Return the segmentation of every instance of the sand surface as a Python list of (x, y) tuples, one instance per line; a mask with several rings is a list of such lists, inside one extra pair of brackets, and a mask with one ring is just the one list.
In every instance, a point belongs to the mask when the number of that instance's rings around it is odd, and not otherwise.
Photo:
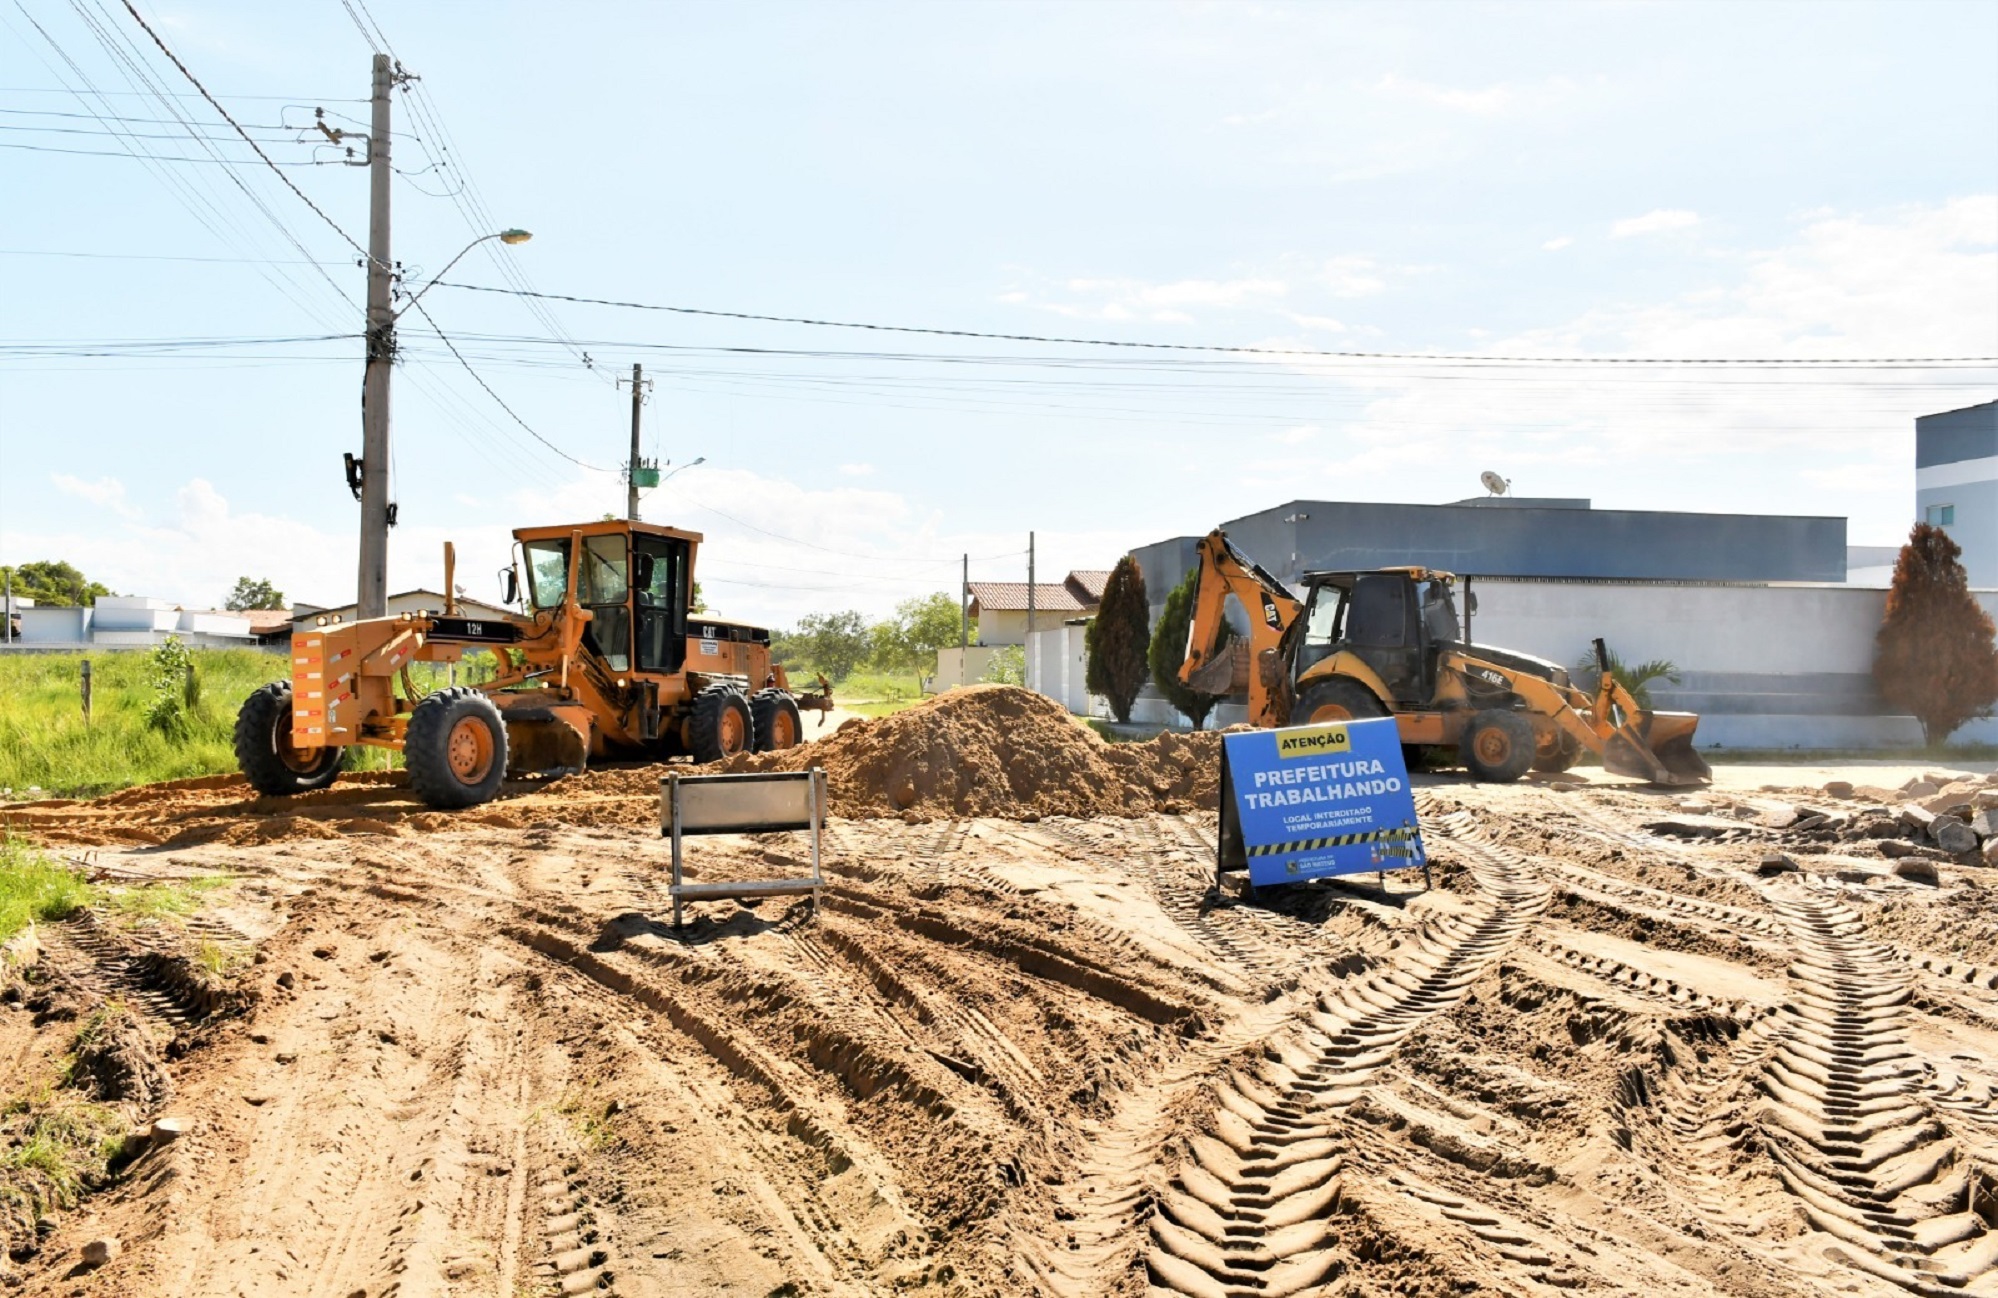
[[(1814, 802), (1820, 771), (1782, 795), (1766, 766), (1726, 772), (1697, 818), (1657, 791), (1603, 779), (1570, 791), (1425, 776), (1418, 796), (1434, 888), (1412, 873), (1266, 891), (1255, 904), (1210, 905), (1212, 739), (1108, 746), (1004, 692), (922, 724), (866, 723), (822, 742), (841, 811), (825, 834), (830, 889), (815, 917), (801, 899), (701, 903), (687, 932), (671, 931), (652, 769), (514, 787), (494, 805), (454, 816), (423, 811), (390, 779), (359, 780), (287, 805), (223, 780), (13, 810), (17, 825), (112, 879), (233, 875), (190, 927), (127, 931), (98, 916), (46, 927), (44, 968), (79, 995), (121, 1000), (158, 1043), (169, 1090), (131, 1115), (185, 1117), (188, 1134), (148, 1153), (41, 1235), (13, 1221), (11, 1278), (30, 1294), (136, 1295), (969, 1294), (1998, 1294), (1998, 870), (1938, 860), (1936, 886), (1896, 877), (1869, 843), (1821, 844), (1772, 826), (1771, 805)], [(708, 879), (798, 875), (806, 857), (797, 835), (705, 839), (688, 850), (693, 873)], [(64, 1027), (0, 1011), (0, 1050), (21, 1069), (64, 1048)], [(199, 941), (256, 953), (232, 980), (208, 981), (171, 957)], [(109, 1235), (123, 1247), (107, 1266), (79, 1267), (82, 1244)], [(1770, 851), (1788, 852), (1800, 871), (1759, 875)]]

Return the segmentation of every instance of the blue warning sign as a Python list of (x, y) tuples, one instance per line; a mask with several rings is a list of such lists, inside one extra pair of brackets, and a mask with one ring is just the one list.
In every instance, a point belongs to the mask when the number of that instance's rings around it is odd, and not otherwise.
[(1321, 877), (1424, 865), (1425, 857), (1396, 724), (1391, 718), (1318, 724), (1224, 735), (1224, 758), (1251, 884), (1259, 886)]

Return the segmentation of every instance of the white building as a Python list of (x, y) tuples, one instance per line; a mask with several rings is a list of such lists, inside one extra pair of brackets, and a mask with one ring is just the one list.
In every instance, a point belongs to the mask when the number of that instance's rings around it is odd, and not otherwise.
[(1916, 422), (1917, 520), (1942, 527), (1963, 550), (1961, 559), (1973, 588), (1998, 587), (1998, 400), (1957, 410), (1921, 417)]

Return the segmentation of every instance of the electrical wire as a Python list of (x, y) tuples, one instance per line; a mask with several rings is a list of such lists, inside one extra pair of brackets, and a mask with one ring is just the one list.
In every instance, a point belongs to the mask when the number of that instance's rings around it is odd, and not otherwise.
[(584, 469), (601, 473), (615, 473), (616, 471), (587, 463), (574, 456), (544, 436), (529, 424), (495, 391), (464, 356), (449, 336), (444, 333), (425, 307), (417, 300), (410, 303), (430, 324), (437, 337), (451, 352), (470, 376), (514, 422), (554, 453)]
[(131, 0), (121, 0), (125, 9), (165, 56), (214, 109), (230, 124), (257, 155), (310, 210), (366, 260), (372, 260), (366, 250), (292, 181), (264, 151), (261, 147), (206, 88), (139, 13)]
[[(1081, 337), (1004, 333), (772, 315), (561, 294), (526, 293), (530, 296), (581, 304), (733, 320), (998, 341), (1164, 351), (1382, 361), (1444, 362), (1469, 365), (1736, 366), (1873, 367), (1980, 365), (1998, 364), (1998, 356), (1863, 358), (1669, 358), (1589, 356), (1542, 357), (1464, 353), (1422, 353), (1343, 351), (1208, 344), (1148, 342)], [(521, 294), (522, 290), (438, 280), (436, 286), (477, 292)]]

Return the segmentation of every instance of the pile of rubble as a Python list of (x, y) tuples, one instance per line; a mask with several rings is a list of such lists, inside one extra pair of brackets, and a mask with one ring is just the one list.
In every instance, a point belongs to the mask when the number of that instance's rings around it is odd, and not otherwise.
[(1894, 859), (1918, 858), (1945, 859), (1961, 864), (1998, 865), (1998, 774), (1973, 779), (1930, 774), (1911, 780), (1896, 790), (1839, 782), (1824, 785), (1823, 794), (1851, 807), (1806, 810), (1789, 829), (1791, 836), (1808, 841), (1872, 842), (1881, 855)]

